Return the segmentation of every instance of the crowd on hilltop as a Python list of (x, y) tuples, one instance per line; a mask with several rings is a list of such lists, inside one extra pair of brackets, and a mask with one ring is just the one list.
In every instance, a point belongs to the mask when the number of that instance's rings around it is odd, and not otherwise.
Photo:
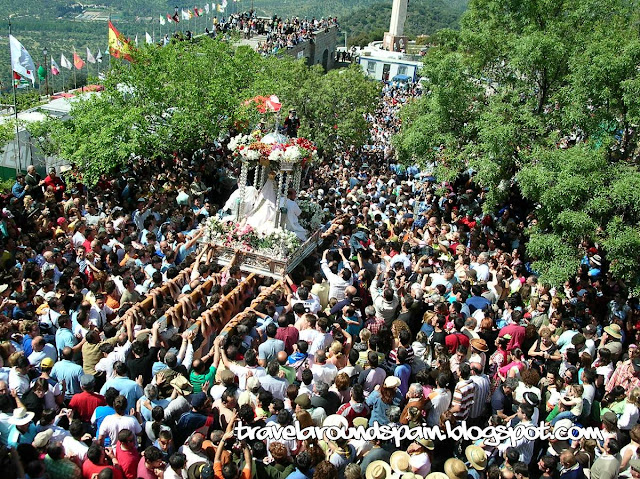
[[(224, 38), (228, 38), (228, 34), (232, 32), (239, 33), (243, 39), (250, 39), (256, 36), (266, 36), (266, 40), (258, 42), (257, 51), (263, 55), (276, 55), (279, 51), (292, 48), (301, 43), (308, 41), (314, 41), (316, 33), (338, 25), (337, 17), (325, 19), (307, 18), (302, 19), (295, 17), (285, 19), (277, 16), (270, 18), (257, 17), (254, 11), (232, 14), (227, 17), (223, 16), (219, 19), (214, 17), (211, 30), (207, 26), (204, 33), (216, 37), (220, 35)], [(193, 36), (191, 30), (184, 32), (176, 32), (173, 37), (176, 40), (191, 40)], [(162, 45), (166, 45), (171, 41), (168, 33), (162, 40)]]
[(225, 34), (231, 31), (239, 32), (246, 40), (258, 35), (266, 35), (266, 41), (259, 42), (257, 51), (264, 55), (276, 54), (279, 50), (292, 48), (297, 44), (307, 41), (313, 41), (316, 32), (325, 30), (331, 27), (338, 26), (337, 18), (320, 19), (312, 18), (301, 19), (296, 17), (286, 19), (276, 16), (269, 19), (257, 17), (253, 11), (236, 14), (232, 14), (228, 17), (222, 17), (220, 21), (215, 17), (213, 26), (215, 34)]
[[(158, 161), (137, 161), (114, 177), (103, 176), (95, 187), (86, 188), (78, 171), (60, 178), (54, 168), (42, 179), (33, 167), (17, 178), (10, 197), (2, 199), (0, 232), (0, 461), (9, 477), (64, 479), (363, 479), (523, 479), (640, 478), (640, 391), (639, 306), (624, 283), (611, 276), (599, 244), (584, 243), (581, 270), (556, 289), (538, 280), (525, 255), (526, 231), (536, 218), (516, 196), (492, 213), (483, 212), (484, 189), (476, 184), (472, 170), (451, 183), (437, 181), (432, 172), (396, 163), (390, 137), (400, 128), (399, 109), (421, 92), (417, 89), (383, 85), (378, 111), (370, 115), (371, 142), (362, 149), (350, 148), (306, 174), (302, 195), (317, 202), (341, 227), (309, 258), (226, 333), (207, 338), (189, 328), (197, 317), (246, 280), (240, 268), (226, 269), (209, 294), (194, 300), (189, 293), (220, 272), (208, 248), (199, 245), (202, 223), (219, 209), (236, 185), (239, 171), (224, 142), (186, 157), (179, 154)], [(277, 439), (275, 432), (291, 424), (353, 426), (445, 425), (517, 425), (528, 430), (543, 421), (554, 427), (601, 427), (604, 440), (533, 440), (527, 436), (495, 446), (446, 439), (403, 441), (400, 446), (381, 440)], [(268, 440), (238, 441), (233, 432), (237, 423), (274, 430)], [(161, 321), (170, 306), (180, 302), (183, 314)], [(272, 283), (265, 278), (246, 304)], [(145, 297), (151, 306), (147, 315), (136, 308)], [(187, 274), (180, 288), (173, 280)]]

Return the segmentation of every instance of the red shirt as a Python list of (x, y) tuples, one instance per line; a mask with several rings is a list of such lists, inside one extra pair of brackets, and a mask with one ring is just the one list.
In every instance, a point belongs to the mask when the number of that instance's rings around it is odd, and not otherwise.
[(122, 471), (118, 468), (110, 465), (97, 465), (93, 463), (88, 459), (84, 461), (82, 467), (82, 471), (83, 479), (92, 479), (93, 474), (99, 474), (103, 469), (107, 468), (113, 470), (113, 479), (124, 479)]
[(146, 467), (146, 462), (144, 457), (141, 457), (137, 469), (137, 477), (141, 479), (158, 479), (158, 476), (151, 470)]
[(74, 395), (71, 400), (69, 405), (76, 415), (82, 422), (89, 423), (96, 408), (100, 406), (106, 406), (106, 402), (103, 396), (93, 392), (91, 393), (85, 391)]
[(138, 476), (138, 464), (140, 461), (141, 455), (136, 449), (132, 450), (123, 450), (119, 441), (118, 440), (115, 450), (115, 456), (121, 467), (126, 479), (136, 479)]
[(293, 352), (293, 345), (296, 344), (299, 338), (299, 331), (295, 327), (291, 326), (285, 327), (278, 327), (276, 334), (275, 339), (283, 341), (285, 345), (285, 350), (288, 355), (291, 355)]
[(455, 354), (456, 350), (459, 345), (463, 345), (469, 348), (469, 338), (462, 333), (458, 332), (453, 333), (449, 334), (445, 337), (445, 344), (450, 354)]
[(502, 328), (499, 333), (499, 337), (503, 337), (507, 334), (511, 335), (511, 339), (508, 344), (506, 348), (509, 352), (515, 348), (521, 348), (523, 342), (525, 338), (525, 327), (515, 324), (511, 324)]
[(54, 192), (63, 191), (64, 191), (65, 187), (65, 186), (62, 180), (58, 177), (52, 178), (51, 176), (47, 176), (44, 180), (44, 184), (46, 188), (47, 187), (52, 186), (54, 191)]

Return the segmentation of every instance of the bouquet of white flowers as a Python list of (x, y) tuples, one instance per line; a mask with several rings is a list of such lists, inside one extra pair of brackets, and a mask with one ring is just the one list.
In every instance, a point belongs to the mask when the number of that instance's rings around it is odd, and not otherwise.
[(222, 240), (227, 234), (229, 230), (229, 225), (221, 221), (216, 217), (209, 217), (205, 225), (204, 241), (216, 243)]
[(320, 228), (324, 223), (326, 219), (327, 213), (322, 209), (318, 203), (308, 200), (302, 200), (297, 203), (301, 211), (299, 218), (299, 223), (308, 231), (313, 232)]
[(260, 254), (264, 254), (266, 256), (275, 256), (279, 258), (285, 258), (299, 247), (301, 243), (298, 237), (293, 232), (278, 229), (266, 234), (260, 241), (257, 249)]

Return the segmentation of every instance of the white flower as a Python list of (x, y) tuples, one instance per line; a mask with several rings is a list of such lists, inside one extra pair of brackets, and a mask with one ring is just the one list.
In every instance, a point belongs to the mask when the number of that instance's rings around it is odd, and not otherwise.
[(268, 159), (273, 162), (280, 162), (283, 157), (284, 152), (279, 149), (277, 149), (272, 151), (269, 155)]
[(285, 161), (292, 162), (296, 162), (300, 161), (301, 155), (301, 153), (299, 147), (295, 145), (294, 145), (287, 147), (284, 153), (283, 158)]

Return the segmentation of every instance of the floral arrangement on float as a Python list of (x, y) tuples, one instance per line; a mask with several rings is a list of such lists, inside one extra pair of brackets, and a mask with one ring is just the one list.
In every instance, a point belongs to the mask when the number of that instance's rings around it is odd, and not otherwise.
[(206, 221), (205, 228), (204, 241), (218, 246), (246, 252), (251, 252), (270, 257), (284, 259), (300, 247), (301, 242), (294, 232), (278, 229), (266, 233), (257, 231), (249, 225), (231, 222), (224, 222), (215, 217), (211, 217)]
[(295, 165), (300, 164), (304, 168), (309, 164), (317, 162), (318, 158), (317, 149), (311, 141), (305, 138), (294, 138), (290, 139), (285, 143), (275, 143), (271, 144), (262, 142), (256, 132), (248, 135), (240, 134), (230, 140), (228, 147), (232, 152), (233, 156), (254, 166), (259, 163), (262, 166), (275, 166), (285, 170), (291, 170)]
[(301, 209), (301, 213), (298, 219), (301, 226), (309, 231), (315, 231), (323, 225), (327, 219), (328, 214), (317, 202), (306, 199), (299, 199), (297, 202), (300, 209)]

